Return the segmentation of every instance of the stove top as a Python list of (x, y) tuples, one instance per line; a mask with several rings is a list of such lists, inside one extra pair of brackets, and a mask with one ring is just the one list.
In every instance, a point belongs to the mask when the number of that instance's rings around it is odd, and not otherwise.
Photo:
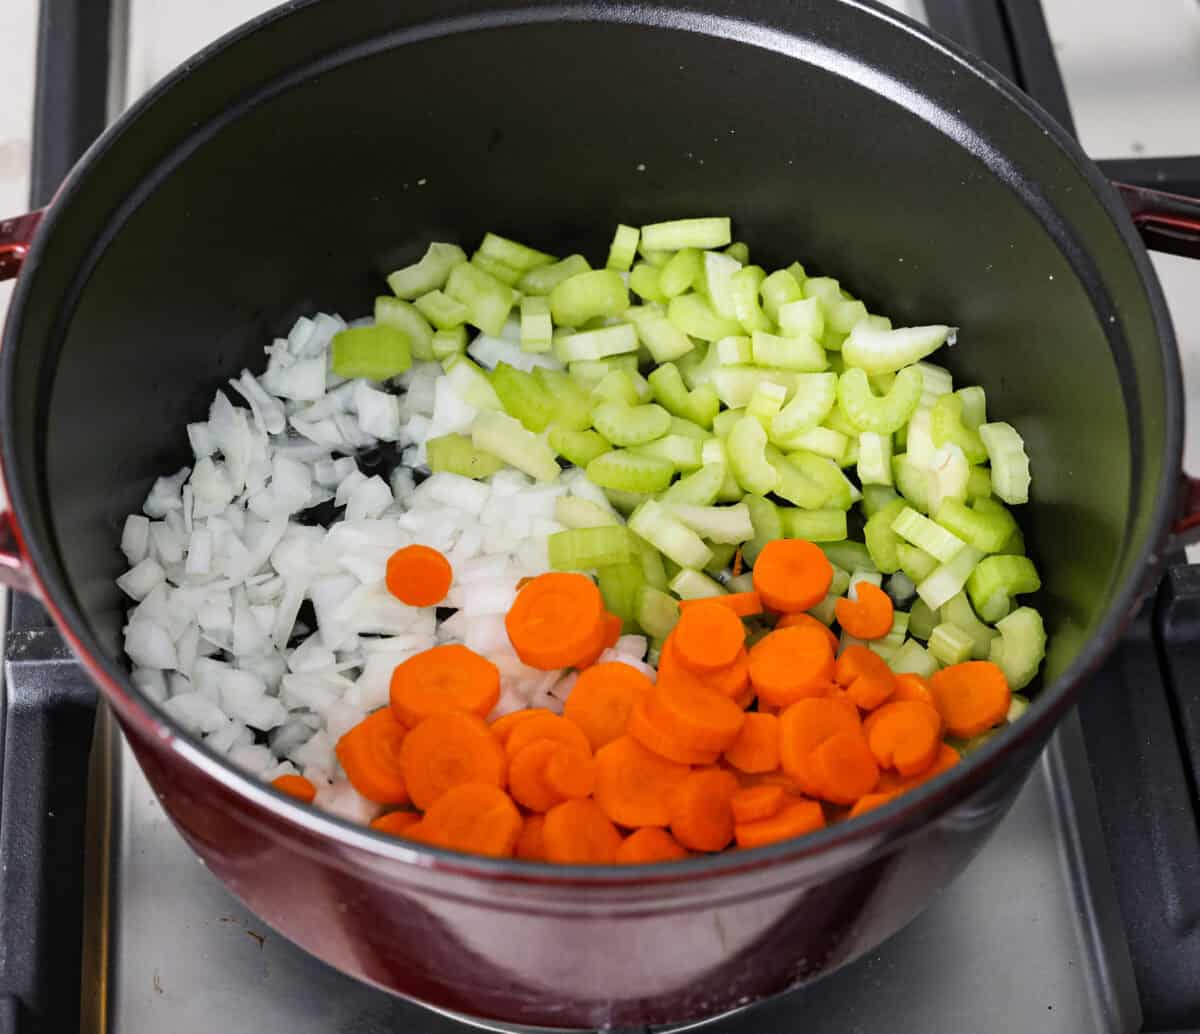
[[(919, 919), (869, 956), (815, 985), (697, 1028), (716, 1034), (927, 1032), (1200, 1032), (1200, 572), (1179, 561), (1055, 737), (1001, 828), (964, 874)], [(0, 754), (0, 1034), (51, 1032), (282, 1034), (462, 1034), (471, 1027), (343, 977), (276, 934), (233, 899), (176, 835), (91, 688), (39, 607), (23, 597), (9, 603)], [(32, 203), (45, 203), (68, 168), (121, 103), (124, 83), (133, 96), (210, 38), (270, 5), (263, 0), (41, 0)], [(1071, 67), (1083, 58), (1059, 37), (1064, 11), (1093, 25), (1129, 6), (1086, 0), (1048, 0), (1050, 30), (1037, 0), (896, 0), (891, 4), (961, 42), (1025, 88), (1067, 127), (1080, 112), (1085, 146), (1097, 134), (1096, 109), (1065, 90), (1055, 52)], [(1200, 194), (1200, 158), (1140, 158), (1131, 146), (1104, 145), (1107, 171), (1124, 180)], [(178, 16), (192, 27), (155, 49), (155, 27)], [(1163, 119), (1149, 119), (1139, 132), (1154, 146), (1167, 146)], [(1176, 314), (1182, 338), (1192, 331), (1193, 309)], [(1183, 45), (1159, 26), (1156, 46)], [(1179, 276), (1176, 266), (1158, 266), (1167, 279)]]

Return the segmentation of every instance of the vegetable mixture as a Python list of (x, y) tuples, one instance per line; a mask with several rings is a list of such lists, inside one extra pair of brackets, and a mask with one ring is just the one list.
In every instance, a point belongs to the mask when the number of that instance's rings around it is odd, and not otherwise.
[(124, 634), (136, 684), (193, 735), (282, 792), (393, 836), (474, 853), (560, 863), (654, 862), (772, 843), (859, 815), (940, 774), (1022, 712), (1046, 647), (1040, 614), (1017, 599), (1040, 588), (1011, 507), (1028, 501), (1030, 468), (1021, 437), (1009, 423), (988, 421), (983, 387), (960, 387), (928, 357), (957, 338), (949, 325), (895, 328), (828, 277), (809, 276), (799, 262), (767, 274), (718, 217), (618, 228), (602, 270), (488, 233), (472, 257), (454, 244), (432, 243), (420, 261), (393, 273), (371, 319), (305, 318), (267, 348), (267, 371), (230, 381), (245, 407), (218, 391), (206, 421), (187, 426), (194, 464), (158, 481), (121, 536), (130, 569), (117, 583), (135, 602)]

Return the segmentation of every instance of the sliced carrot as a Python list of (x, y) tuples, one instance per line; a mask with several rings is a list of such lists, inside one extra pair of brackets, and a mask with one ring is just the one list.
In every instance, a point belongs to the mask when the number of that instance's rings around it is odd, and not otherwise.
[(740, 697), (749, 686), (749, 653), (744, 647), (739, 651), (734, 661), (725, 667), (699, 675), (687, 668), (680, 659), (674, 644), (673, 636), (668, 636), (662, 647), (659, 663), (659, 677), (671, 677), (682, 670), (690, 676), (697, 678), (706, 686), (731, 699)]
[(785, 613), (808, 610), (823, 600), (827, 594), (833, 578), (832, 565), (818, 546), (805, 540), (795, 539), (778, 539), (768, 542), (758, 556), (753, 569), (754, 586), (764, 604), (770, 609)]
[(627, 735), (607, 744), (596, 754), (597, 773), (594, 800), (614, 823), (631, 829), (646, 826), (667, 826), (671, 820), (665, 798), (688, 775), (689, 767), (668, 760), (650, 751)]
[(835, 604), (835, 615), (840, 626), (850, 635), (858, 639), (869, 640), (882, 638), (891, 631), (894, 615), (892, 599), (879, 587), (866, 581), (858, 583), (855, 589), (857, 599), (852, 600), (847, 597), (838, 598)]
[(646, 696), (646, 714), (654, 724), (667, 731), (677, 740), (689, 748), (702, 751), (723, 751), (734, 742), (745, 720), (745, 714), (735, 702), (711, 689), (695, 678), (685, 678), (681, 672), (668, 677), (660, 673), (657, 683)]
[(555, 863), (594, 864), (613, 863), (621, 841), (621, 835), (602, 809), (591, 799), (567, 800), (556, 806), (547, 813), (542, 835), (547, 860)]
[(754, 703), (757, 698), (755, 693), (753, 687), (749, 687), (739, 696), (734, 698), (735, 702), (744, 712)]
[(887, 792), (879, 791), (866, 794), (859, 798), (851, 808), (847, 816), (849, 818), (855, 818), (887, 803), (894, 799), (898, 794), (894, 792)]
[(852, 804), (865, 794), (875, 789), (879, 780), (879, 767), (862, 731), (858, 729), (839, 733), (822, 742), (808, 757), (808, 769), (816, 796), (836, 804)]
[(730, 801), (735, 823), (740, 824), (768, 818), (777, 813), (785, 804), (787, 796), (784, 788), (777, 784), (764, 784), (758, 786), (744, 787), (734, 794)]
[(823, 828), (825, 824), (823, 810), (818, 802), (804, 800), (797, 800), (785, 804), (776, 814), (764, 819), (735, 825), (735, 837), (739, 848), (746, 849), (762, 846), (799, 836)]
[(545, 851), (543, 835), (545, 816), (541, 814), (533, 814), (525, 817), (522, 828), (515, 847), (515, 857), (528, 861), (545, 861)]
[(590, 743), (580, 727), (570, 719), (550, 713), (546, 713), (530, 719), (515, 726), (505, 744), (505, 750), (509, 758), (513, 757), (525, 747), (538, 740), (547, 739), (558, 743), (587, 757), (593, 755)]
[(635, 701), (639, 695), (650, 690), (653, 684), (647, 676), (630, 665), (618, 662), (611, 662), (592, 666), (581, 672), (565, 703), (563, 716), (577, 724), (595, 751), (623, 734)]
[(880, 705), (893, 694), (896, 684), (895, 677), (885, 661), (867, 647), (855, 644), (845, 648), (837, 660), (834, 673), (834, 681), (845, 689), (852, 700), (863, 710), (870, 710)]
[(472, 782), (458, 785), (442, 794), (426, 811), (421, 821), (422, 837), (428, 843), (455, 850), (498, 857), (511, 857), (523, 825), (520, 813), (509, 795), (498, 787), (489, 783)]
[(482, 719), (462, 711), (430, 717), (415, 727), (405, 738), (399, 752), (399, 764), (412, 801), (419, 808), (426, 810), (451, 788), (468, 783), (487, 783), (499, 788), (505, 785), (507, 766), (504, 749), (491, 734)]
[(499, 698), (500, 688), (499, 671), (493, 663), (461, 644), (446, 644), (423, 651), (409, 658), (394, 669), (390, 685), (390, 700), (393, 713), (402, 722), (414, 726), (431, 715), (459, 711), (471, 713), (483, 719), (494, 708)]
[(679, 601), (681, 614), (702, 605), (710, 605), (717, 604), (727, 608), (740, 617), (747, 617), (762, 613), (764, 608), (761, 598), (756, 591), (729, 593), (718, 596)]
[(506, 629), (513, 646), (524, 664), (544, 670), (574, 666), (591, 656), (595, 649), (598, 631), (601, 642), (608, 631), (602, 619), (605, 611), (599, 590), (589, 577), (576, 573), (552, 572), (537, 576), (520, 590), (505, 619)]
[(837, 636), (824, 624), (810, 614), (802, 612), (795, 612), (782, 615), (776, 623), (775, 628), (780, 629), (791, 627), (811, 627), (823, 632), (829, 641), (832, 653), (836, 655), (840, 647), (840, 642)]
[(490, 723), (490, 732), (504, 745), (513, 729), (522, 722), (538, 715), (552, 713), (546, 708), (523, 708), (504, 715)]
[(707, 765), (715, 763), (721, 752), (697, 750), (682, 743), (671, 732), (654, 722), (647, 713), (647, 699), (649, 694), (643, 694), (635, 703), (627, 725), (627, 734), (648, 750), (665, 759), (684, 765)]
[(623, 621), (615, 615), (605, 612), (601, 617), (599, 626), (596, 631), (593, 648), (572, 666), (580, 670), (585, 670), (596, 663), (600, 655), (606, 650), (615, 645), (623, 630)]
[(378, 817), (370, 822), (370, 827), (375, 830), (393, 835), (402, 835), (414, 825), (421, 821), (422, 816), (418, 812), (396, 810)]
[(517, 803), (533, 812), (545, 812), (566, 798), (548, 785), (545, 779), (545, 772), (550, 759), (560, 750), (567, 750), (560, 743), (549, 739), (541, 739), (530, 743), (510, 757), (508, 768), (508, 790)]
[(928, 704), (937, 707), (927, 682), (919, 676), (913, 673), (897, 673), (895, 677), (896, 687), (889, 701), (899, 701), (910, 700)]
[(546, 764), (543, 774), (543, 782), (563, 799), (585, 798), (594, 791), (596, 772), (594, 759), (560, 746)]
[(1002, 670), (992, 661), (969, 661), (938, 670), (929, 680), (929, 687), (949, 735), (965, 739), (975, 736), (1001, 723), (1006, 717), (1011, 701), (1011, 692)]
[(440, 551), (427, 546), (416, 544), (397, 549), (389, 558), (386, 567), (385, 583), (389, 592), (403, 603), (416, 607), (434, 606), (443, 600), (451, 587), (453, 576), (452, 565)]
[(752, 647), (749, 653), (749, 672), (751, 682), (760, 698), (770, 704), (785, 706), (806, 697), (824, 695), (826, 687), (834, 672), (834, 657), (824, 632), (805, 626), (794, 626), (771, 632)]
[(780, 717), (780, 758), (782, 770), (806, 792), (813, 793), (815, 789), (808, 767), (808, 760), (813, 751), (824, 741), (841, 732), (861, 730), (861, 723), (857, 708), (846, 701), (828, 697), (815, 697), (802, 700), (788, 707)]
[(943, 742), (939, 747), (938, 753), (930, 767), (915, 776), (907, 777), (885, 770), (881, 774), (877, 791), (902, 793), (913, 789), (954, 767), (961, 759), (959, 752)]
[(892, 701), (881, 706), (865, 719), (863, 729), (869, 746), (881, 767), (894, 769), (904, 776), (916, 775), (926, 770), (936, 758), (941, 742), (941, 717), (933, 706), (917, 701)]
[(686, 858), (688, 853), (669, 832), (657, 827), (645, 827), (635, 831), (624, 839), (617, 849), (614, 860), (619, 864), (641, 864), (667, 862)]
[(372, 713), (348, 731), (338, 740), (335, 751), (338, 761), (353, 786), (364, 797), (379, 804), (403, 804), (408, 802), (410, 793), (404, 773), (401, 758), (408, 731), (386, 707)]
[(724, 753), (725, 760), (735, 768), (747, 773), (760, 773), (776, 770), (779, 766), (779, 722), (776, 716), (763, 713), (751, 713), (746, 715), (745, 721), (735, 741)]
[(681, 662), (700, 675), (727, 667), (735, 661), (745, 641), (745, 629), (741, 619), (731, 609), (710, 601), (701, 601), (701, 605), (692, 606), (681, 612), (680, 618), (671, 634), (676, 654)]
[(692, 771), (670, 795), (671, 832), (682, 845), (691, 850), (713, 852), (722, 850), (733, 840), (734, 824), (731, 800), (740, 788), (737, 779), (729, 772), (719, 768), (709, 768)]
[(273, 780), (271, 786), (292, 797), (305, 803), (311, 803), (316, 797), (316, 788), (312, 782), (303, 776), (292, 774), (284, 774)]

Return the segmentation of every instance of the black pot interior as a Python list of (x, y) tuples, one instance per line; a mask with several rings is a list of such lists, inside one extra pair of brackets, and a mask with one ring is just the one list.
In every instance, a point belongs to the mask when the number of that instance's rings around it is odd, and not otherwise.
[(1022, 519), (1045, 585), (1041, 600), (1052, 644), (1046, 675), (1063, 673), (1104, 619), (1119, 588), (1130, 582), (1153, 533), (1165, 465), (1176, 463), (1166, 422), (1175, 400), (1147, 288), (1125, 241), (1071, 154), (987, 80), (885, 15), (835, 0), (786, 5), (711, 3), (706, 14), (637, 6), (521, 4), (491, 15), (480, 4), (334, 0), (307, 5), (193, 67), (106, 141), (59, 201), (6, 341), (9, 475), (21, 519), (50, 585), (85, 614), (88, 643), (115, 659), (125, 606), (112, 582), (123, 566), (117, 545), (122, 518), (138, 507), (152, 479), (189, 461), (184, 424), (203, 417), (214, 389), (244, 366), (261, 369), (264, 345), (310, 309), (365, 314), (391, 268), (414, 259), (431, 237), (473, 243), (488, 228), (561, 253), (580, 249), (601, 262), (614, 224), (726, 212), (764, 266), (799, 259), (811, 270), (832, 275), (899, 324), (948, 321), (963, 328), (948, 361), (960, 381), (986, 385), (991, 418), (1011, 420), (1024, 434), (1033, 460), (1035, 498)]

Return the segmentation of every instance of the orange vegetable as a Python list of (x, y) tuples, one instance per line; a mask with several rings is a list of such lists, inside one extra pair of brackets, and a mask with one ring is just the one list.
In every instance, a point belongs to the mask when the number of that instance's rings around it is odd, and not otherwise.
[(915, 776), (907, 777), (886, 770), (882, 772), (877, 790), (881, 792), (891, 792), (902, 793), (910, 790), (954, 767), (961, 759), (958, 751), (943, 742), (939, 747), (937, 755), (929, 768)]
[(316, 789), (313, 783), (303, 776), (292, 774), (284, 774), (273, 780), (271, 785), (282, 792), (305, 803), (310, 803), (315, 799)]
[(742, 547), (738, 546), (735, 552), (732, 564), (732, 576), (737, 577), (744, 571), (744, 559)]
[(748, 651), (743, 646), (732, 663), (722, 668), (699, 675), (687, 667), (680, 659), (671, 634), (664, 643), (659, 658), (658, 675), (660, 679), (674, 677), (682, 671), (687, 677), (698, 679), (702, 684), (726, 697), (737, 698), (743, 694), (749, 685), (749, 672)]
[(775, 625), (776, 630), (791, 627), (811, 627), (823, 632), (829, 641), (832, 652), (835, 656), (840, 648), (840, 642), (837, 636), (824, 624), (810, 614), (801, 612), (796, 612), (782, 615)]
[(468, 782), (455, 786), (441, 795), (426, 811), (420, 823), (422, 840), (433, 845), (461, 851), (499, 857), (508, 857), (512, 855), (523, 825), (519, 811), (507, 793), (491, 783)]
[(768, 818), (774, 815), (784, 806), (787, 795), (785, 789), (777, 784), (761, 784), (756, 786), (741, 788), (730, 800), (733, 815), (735, 823), (742, 824)]
[(577, 669), (584, 670), (595, 664), (601, 654), (607, 649), (615, 645), (620, 636), (623, 629), (623, 621), (615, 615), (605, 612), (602, 617), (593, 642), (594, 646), (589, 652), (574, 665)]
[(594, 759), (560, 746), (547, 762), (543, 774), (543, 782), (563, 799), (585, 798), (593, 792), (596, 772)]
[(552, 572), (537, 576), (520, 590), (505, 619), (506, 628), (511, 642), (523, 663), (544, 670), (574, 666), (597, 653), (597, 641), (604, 642), (608, 630), (603, 603), (599, 590), (589, 577), (577, 573)]
[(887, 803), (899, 795), (895, 792), (886, 792), (880, 791), (865, 794), (853, 805), (848, 814), (847, 818), (855, 818)]
[(822, 828), (825, 824), (823, 810), (816, 801), (798, 800), (786, 803), (779, 811), (770, 817), (756, 821), (735, 824), (735, 836), (738, 847), (744, 849), (757, 847), (799, 836)]
[(406, 834), (412, 826), (421, 821), (421, 815), (416, 812), (396, 810), (382, 815), (370, 822), (370, 827), (375, 830), (393, 835), (399, 835)]
[(453, 576), (451, 565), (445, 556), (437, 550), (423, 545), (411, 545), (395, 551), (387, 560), (385, 582), (389, 592), (404, 603), (416, 607), (433, 606), (443, 600), (451, 587)]
[(928, 704), (916, 701), (893, 701), (883, 705), (865, 719), (863, 729), (871, 750), (881, 767), (894, 769), (904, 776), (916, 775), (924, 771), (932, 764), (938, 753), (941, 733), (941, 718), (935, 708)]
[(840, 626), (850, 635), (858, 639), (869, 640), (882, 638), (890, 632), (893, 624), (894, 610), (891, 598), (880, 588), (869, 582), (858, 582), (855, 589), (857, 600), (852, 600), (847, 597), (839, 598), (835, 604), (835, 615)]
[(504, 749), (491, 734), (482, 719), (462, 711), (432, 716), (420, 723), (405, 738), (399, 750), (399, 764), (412, 801), (419, 808), (425, 810), (452, 788), (469, 783), (486, 783), (499, 788), (505, 785), (507, 766)]
[(656, 724), (647, 714), (647, 699), (650, 694), (643, 694), (635, 703), (627, 725), (627, 734), (651, 752), (671, 761), (686, 765), (706, 765), (715, 763), (721, 752), (698, 750), (685, 745), (674, 736), (672, 732)]
[(818, 546), (805, 540), (795, 539), (779, 539), (768, 542), (759, 555), (752, 570), (755, 589), (767, 608), (785, 613), (808, 610), (823, 600), (828, 593), (833, 574), (833, 567)]
[(545, 861), (545, 851), (543, 835), (545, 816), (540, 814), (526, 816), (515, 847), (515, 856), (520, 859), (528, 861)]
[(547, 785), (544, 777), (546, 768), (551, 757), (560, 750), (567, 750), (560, 743), (549, 739), (541, 739), (530, 743), (510, 757), (508, 772), (508, 788), (511, 795), (520, 805), (534, 812), (545, 812), (566, 798)]
[(658, 682), (646, 696), (646, 715), (656, 726), (669, 732), (673, 738), (689, 748), (702, 751), (723, 751), (734, 742), (745, 720), (745, 714), (734, 701), (709, 688), (695, 678), (685, 678), (682, 673), (667, 677), (660, 672)]
[(736, 616), (743, 617), (756, 615), (763, 612), (763, 606), (761, 598), (755, 590), (750, 592), (730, 593), (716, 596), (680, 601), (680, 608), (681, 614), (702, 605), (709, 605), (716, 604), (731, 610)]
[(653, 684), (646, 675), (629, 665), (617, 661), (591, 666), (580, 674), (567, 699), (563, 716), (579, 725), (594, 751), (623, 734), (635, 701), (639, 695), (650, 690)]
[(546, 857), (549, 862), (584, 864), (604, 864), (614, 862), (621, 843), (621, 835), (602, 809), (591, 799), (567, 800), (553, 807), (546, 815), (542, 833)]
[(937, 707), (927, 682), (919, 676), (913, 673), (894, 674), (896, 687), (888, 701), (901, 701), (910, 700), (928, 704)]
[(795, 626), (771, 632), (753, 646), (749, 653), (749, 669), (750, 679), (758, 696), (767, 703), (779, 706), (786, 706), (806, 697), (824, 695), (828, 684), (834, 673), (834, 657), (824, 632), (805, 626)]
[(673, 835), (683, 846), (692, 850), (712, 852), (720, 851), (732, 841), (734, 833), (734, 820), (730, 799), (740, 790), (737, 780), (729, 771), (718, 768), (707, 768), (691, 772), (670, 794), (669, 807), (671, 818), (670, 828)]
[(344, 734), (337, 743), (335, 753), (350, 782), (361, 795), (374, 802), (382, 804), (403, 804), (409, 800), (409, 791), (402, 767), (401, 757), (407, 730), (392, 714), (388, 708), (381, 708), (368, 716)]
[(808, 759), (808, 770), (815, 795), (836, 804), (851, 804), (876, 788), (880, 776), (878, 764), (861, 729), (840, 732), (825, 740), (813, 750)]
[(506, 743), (509, 736), (515, 726), (528, 719), (543, 714), (553, 713), (544, 708), (523, 708), (506, 714), (495, 720), (490, 724), (490, 731), (502, 744)]
[(748, 773), (760, 773), (772, 771), (779, 767), (779, 722), (776, 716), (763, 713), (751, 713), (746, 715), (745, 720), (736, 740), (724, 753), (725, 760), (735, 768)]
[(499, 672), (495, 665), (461, 644), (448, 644), (431, 648), (409, 658), (394, 669), (390, 685), (391, 710), (399, 720), (413, 727), (431, 715), (460, 711), (484, 717), (494, 708), (499, 698), (500, 688)]
[(616, 852), (614, 861), (620, 864), (640, 864), (655, 863), (679, 860), (687, 857), (687, 851), (665, 830), (655, 827), (645, 827), (635, 831), (623, 840)]
[(837, 659), (834, 674), (835, 683), (845, 688), (851, 699), (863, 710), (870, 710), (878, 706), (890, 697), (895, 690), (896, 682), (893, 674), (885, 661), (867, 647), (855, 644), (847, 647)]
[(969, 661), (938, 670), (929, 680), (929, 687), (949, 735), (965, 739), (975, 736), (1001, 723), (1006, 717), (1011, 701), (1011, 693), (1002, 670), (991, 661)]
[(511, 759), (525, 747), (538, 740), (547, 739), (558, 743), (586, 757), (591, 757), (592, 751), (588, 740), (579, 726), (569, 719), (547, 712), (516, 725), (510, 734), (505, 745), (505, 751)]
[(675, 651), (680, 661), (700, 675), (727, 667), (735, 661), (744, 644), (745, 630), (741, 620), (731, 609), (709, 600), (683, 610), (679, 620), (671, 634)]
[(782, 770), (808, 793), (815, 793), (815, 787), (808, 769), (809, 756), (821, 743), (839, 733), (862, 730), (857, 707), (846, 701), (828, 697), (814, 697), (801, 700), (787, 708), (780, 717), (780, 758)]
[(666, 799), (671, 792), (688, 774), (688, 766), (667, 760), (648, 750), (631, 737), (624, 736), (607, 744), (596, 753), (596, 784), (593, 798), (610, 820), (630, 829), (646, 826), (666, 826), (671, 821)]
[(756, 696), (753, 687), (749, 687), (739, 696), (735, 698), (735, 702), (744, 712), (756, 701)]

